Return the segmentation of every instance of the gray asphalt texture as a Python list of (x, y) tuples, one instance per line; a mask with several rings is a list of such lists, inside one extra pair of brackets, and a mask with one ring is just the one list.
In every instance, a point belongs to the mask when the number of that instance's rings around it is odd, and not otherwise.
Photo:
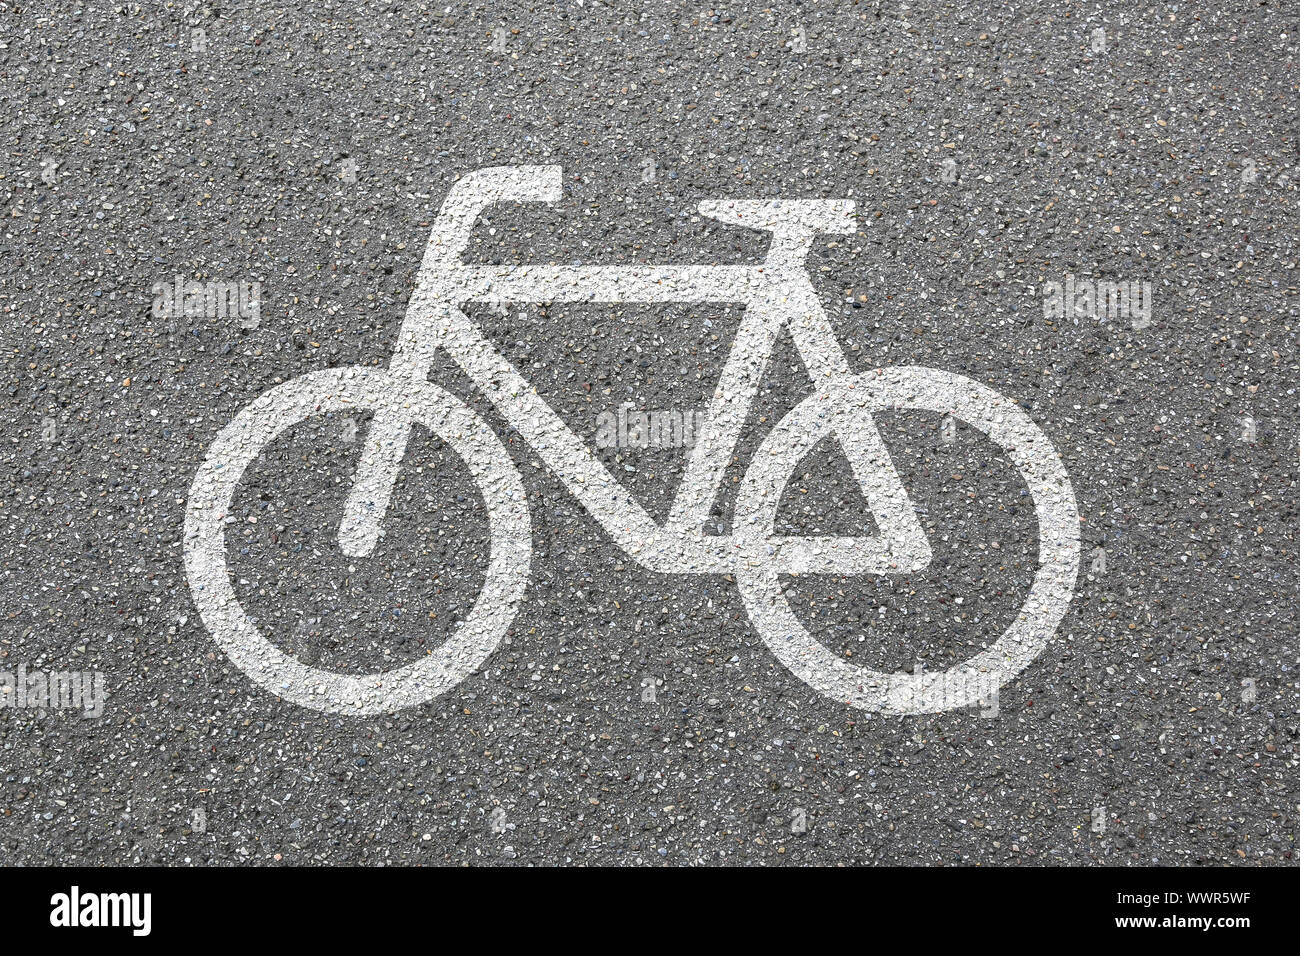
[[(1297, 187), (1297, 10), (1271, 3), (1053, 3), (805, 3), (791, 6), (293, 3), (289, 5), (9, 4), (0, 29), (2, 400), (0, 404), (0, 668), (102, 670), (110, 696), (99, 720), (60, 711), (0, 710), (0, 862), (15, 864), (1284, 864), (1292, 860), (1300, 803), (1297, 781)], [(1072, 478), (1082, 518), (1083, 568), (1072, 607), (1046, 652), (1002, 693), (996, 718), (971, 710), (904, 718), (866, 714), (824, 699), (785, 670), (750, 625), (734, 583), (722, 577), (655, 576), (630, 561), (448, 362), (431, 375), (493, 423), (525, 479), (533, 525), (533, 578), (509, 636), (477, 674), (434, 702), (382, 718), (340, 717), (295, 707), (249, 682), (199, 623), (181, 561), (188, 486), (214, 435), (260, 393), (311, 370), (387, 362), (438, 205), (459, 176), (485, 165), (562, 163), (565, 195), (555, 207), (500, 207), (480, 219), (469, 262), (758, 262), (764, 236), (699, 218), (701, 198), (848, 197), (859, 202), (859, 234), (817, 242), (808, 267), (856, 368), (916, 364), (962, 373), (1016, 399), (1054, 442)], [(377, 552), (345, 559), (334, 536), (368, 419), (313, 418), (278, 440), (244, 479), (228, 544), (240, 598), (283, 649), (314, 665), (361, 674), (418, 658), (468, 608), (487, 564), (487, 520), (467, 469), (427, 434), (414, 441)], [(1014, 467), (969, 427), (945, 442), (937, 415), (892, 413), (879, 423), (935, 548), (932, 566), (913, 576), (790, 579), (791, 600), (828, 646), (880, 669), (945, 669), (997, 638), (1023, 602), (1036, 562), (1035, 522)], [(702, 407), (726, 356), (739, 314), (717, 306), (523, 307), (476, 312), (495, 340), (579, 434), (593, 440), (600, 411)], [(809, 457), (782, 507), (782, 527), (845, 533), (864, 527), (860, 499), (833, 447)], [(1152, 324), (1045, 316), (1043, 286), (1067, 275), (1152, 282)], [(153, 316), (153, 286), (177, 276), (261, 282), (261, 319)], [(715, 514), (724, 531), (737, 480), (762, 433), (811, 388), (788, 339), (781, 348)], [(599, 453), (655, 515), (664, 515), (685, 457), (680, 449), (605, 449)]]

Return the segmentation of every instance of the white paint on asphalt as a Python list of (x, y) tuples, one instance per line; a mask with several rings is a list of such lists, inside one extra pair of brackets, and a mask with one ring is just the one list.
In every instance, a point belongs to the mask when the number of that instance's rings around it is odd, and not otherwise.
[[(1060, 459), (1039, 428), (1005, 396), (961, 376), (925, 368), (889, 368), (853, 375), (803, 266), (817, 232), (853, 232), (852, 203), (840, 200), (703, 201), (700, 213), (728, 223), (771, 232), (770, 255), (758, 266), (463, 266), (458, 261), (481, 210), (494, 202), (557, 201), (562, 188), (559, 166), (480, 169), (454, 185), (435, 224), (389, 370), (356, 368), (305, 375), (260, 397), (219, 434), (194, 481), (187, 512), (185, 554), (189, 580), (205, 623), (231, 659), (263, 687), (302, 706), (339, 713), (371, 714), (419, 704), (449, 689), (477, 668), (496, 646), (516, 612), (530, 570), (531, 540), (521, 478), (486, 423), (457, 400), (426, 381), (436, 350), (444, 349), (631, 558), (659, 573), (736, 573), (747, 609), (761, 636), (792, 672), (819, 692), (862, 709), (893, 714), (923, 713), (975, 705), (1021, 671), (1041, 652), (1068, 606), (1078, 569), (1078, 520), (1073, 491)], [(340, 525), (340, 546), (349, 556), (369, 555), (378, 539), (413, 424), (428, 426), (466, 460), (488, 507), (493, 547), (484, 590), (453, 636), (429, 657), (396, 670), (357, 677), (305, 666), (272, 646), (238, 606), (225, 560), (224, 527), (241, 474), (275, 436), (299, 421), (327, 411), (375, 412)], [(877, 410), (922, 409), (968, 422), (1004, 448), (1030, 488), (1040, 524), (1039, 568), (1026, 605), (1002, 638), (972, 660), (944, 672), (889, 675), (842, 661), (805, 630), (781, 594), (781, 573), (892, 574), (921, 571), (931, 560), (930, 546), (873, 419)], [(745, 313), (666, 523), (658, 525), (459, 307), (465, 303), (570, 302), (649, 303), (713, 301), (742, 303)], [(773, 527), (780, 496), (799, 461), (822, 439), (833, 435), (843, 449), (878, 526), (875, 536), (777, 536)], [(704, 526), (781, 332), (790, 330), (815, 392), (772, 429), (742, 481), (733, 535), (704, 535)]]

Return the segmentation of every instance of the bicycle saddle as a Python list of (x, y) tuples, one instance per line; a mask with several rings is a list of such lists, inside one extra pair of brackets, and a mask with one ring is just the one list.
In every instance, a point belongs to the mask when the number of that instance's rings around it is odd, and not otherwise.
[(753, 229), (775, 232), (815, 232), (837, 234), (852, 234), (856, 229), (854, 216), (855, 202), (851, 200), (806, 199), (802, 200), (703, 200), (697, 207), (701, 215), (720, 221)]

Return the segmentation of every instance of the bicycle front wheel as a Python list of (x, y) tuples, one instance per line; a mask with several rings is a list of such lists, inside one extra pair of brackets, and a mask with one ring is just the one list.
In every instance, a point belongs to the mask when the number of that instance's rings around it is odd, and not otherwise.
[[(186, 512), (184, 554), (188, 582), (202, 620), (224, 652), (252, 680), (279, 697), (315, 710), (361, 716), (389, 712), (426, 702), (456, 685), (481, 665), (499, 643), (513, 619), (527, 584), (531, 552), (529, 518), (522, 481), (507, 452), (486, 423), (456, 398), (428, 382), (396, 381), (384, 370), (352, 368), (311, 373), (274, 388), (253, 402), (219, 433), (192, 484)], [(235, 493), (246, 469), (281, 432), (310, 417), (334, 411), (361, 412), (368, 410), (402, 416), (429, 429), (463, 459), (479, 487), (488, 510), (491, 550), (483, 587), (471, 611), (442, 645), (416, 662), (391, 670), (361, 675), (343, 674), (307, 665), (284, 653), (262, 635), (243, 609), (233, 589), (227, 564), (225, 527)]]

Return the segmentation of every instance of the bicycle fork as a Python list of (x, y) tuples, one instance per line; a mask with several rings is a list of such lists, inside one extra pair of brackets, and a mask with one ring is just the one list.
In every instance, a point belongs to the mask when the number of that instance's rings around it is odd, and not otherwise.
[[(424, 323), (412, 320), (427, 300), (429, 278), (437, 269), (455, 266), (469, 241), (478, 216), (488, 206), (509, 201), (554, 203), (562, 196), (562, 171), (560, 166), (483, 168), (460, 178), (448, 191), (433, 227), (417, 277), (417, 283), (389, 370), (398, 380), (422, 381), (428, 374), (435, 346), (424, 334)], [(376, 414), (365, 440), (359, 467), (345, 505), (339, 532), (340, 548), (348, 557), (364, 557), (372, 552), (382, 532), (382, 523), (412, 430), (412, 420), (399, 412)]]

